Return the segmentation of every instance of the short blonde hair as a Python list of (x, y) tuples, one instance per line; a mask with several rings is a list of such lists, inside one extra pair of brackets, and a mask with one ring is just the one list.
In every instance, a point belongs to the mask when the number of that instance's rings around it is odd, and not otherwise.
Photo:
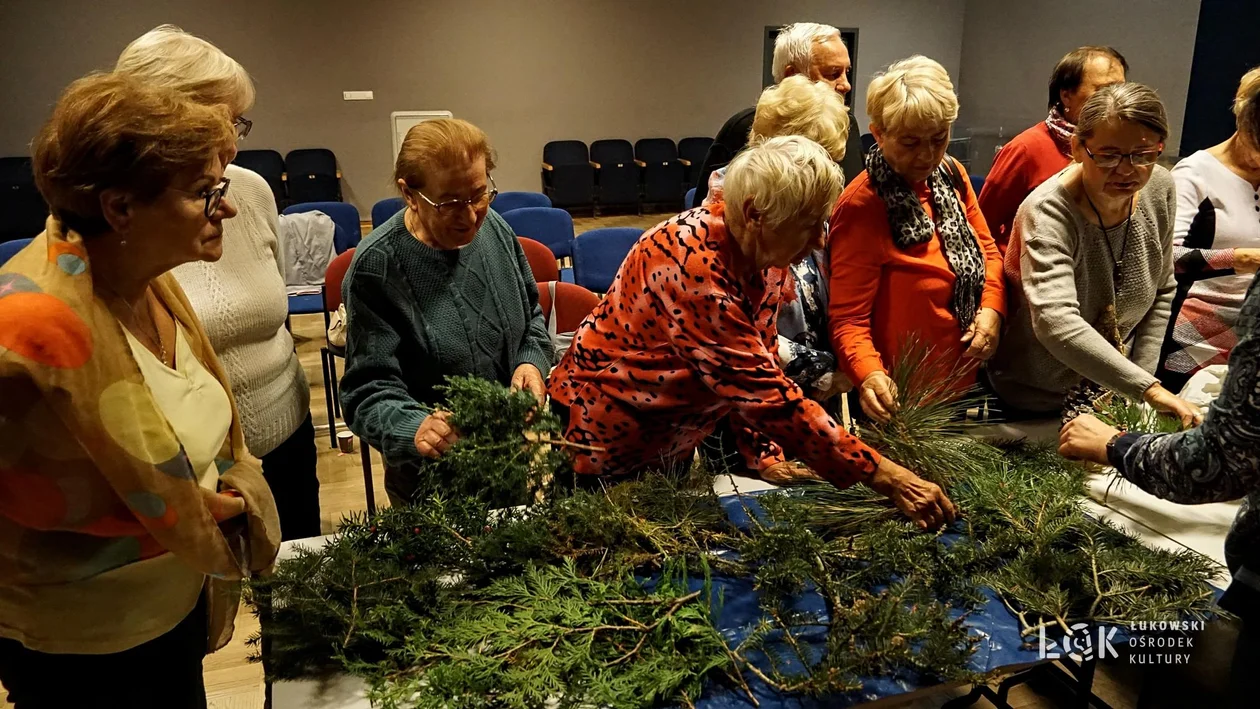
[(1081, 107), (1075, 130), (1076, 137), (1082, 141), (1093, 136), (1099, 126), (1113, 120), (1137, 123), (1157, 134), (1161, 143), (1167, 139), (1169, 128), (1164, 105), (1157, 92), (1148, 86), (1133, 81), (1100, 87)]
[(843, 173), (823, 147), (803, 136), (777, 136), (751, 146), (739, 153), (727, 168), (724, 181), (724, 201), (729, 207), (727, 219), (740, 219), (742, 204), (751, 197), (755, 208), (762, 213), (767, 228), (773, 229), (793, 219), (821, 221), (830, 211), (843, 186)]
[(227, 106), (235, 116), (241, 116), (253, 106), (256, 94), (253, 81), (241, 65), (208, 41), (168, 23), (151, 30), (130, 43), (121, 54), (115, 66), (115, 71), (134, 75), (154, 84), (186, 92), (199, 102), (210, 105), (219, 104)]
[(222, 155), (234, 146), (236, 137), (227, 108), (221, 104), (205, 105), (174, 89), (151, 84), (134, 76), (114, 73), (89, 75), (72, 83), (62, 94), (52, 114), (33, 142), (33, 169), (37, 186), (55, 216), (65, 227), (87, 237), (109, 232), (99, 199), (104, 190), (119, 189), (146, 203), (158, 198), (183, 173), (202, 170), (217, 155)]
[(750, 134), (750, 141), (754, 142), (778, 136), (799, 135), (819, 143), (837, 163), (844, 158), (849, 129), (848, 113), (841, 97), (828, 86), (813, 81), (802, 75), (794, 75), (763, 91), (756, 107), (756, 112)]
[(479, 157), (485, 157), (487, 173), (495, 168), (495, 157), (487, 136), (481, 129), (469, 122), (459, 119), (443, 118), (421, 122), (408, 130), (397, 157), (394, 174), (395, 185), (399, 179), (413, 190), (422, 190), (426, 185), (424, 176), (438, 167), (474, 161)]
[(792, 66), (797, 73), (808, 75), (812, 62), (814, 44), (823, 43), (840, 36), (840, 31), (833, 26), (817, 23), (801, 22), (787, 25), (781, 28), (776, 37), (772, 61), (772, 74), (776, 83), (784, 81), (788, 65)]
[(1257, 149), (1260, 149), (1260, 65), (1248, 71), (1242, 78), (1233, 105), (1233, 111), (1236, 118), (1236, 126), (1238, 131), (1243, 134), (1249, 143)]
[(924, 56), (916, 55), (896, 62), (872, 79), (867, 91), (867, 113), (875, 127), (882, 132), (897, 134), (910, 130), (949, 126), (956, 120), (959, 110), (958, 100), (948, 73), (941, 64)]

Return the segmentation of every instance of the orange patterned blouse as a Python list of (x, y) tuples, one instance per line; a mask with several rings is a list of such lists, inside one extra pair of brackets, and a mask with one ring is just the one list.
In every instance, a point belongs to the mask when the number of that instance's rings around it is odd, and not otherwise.
[(745, 459), (752, 469), (785, 459), (784, 454), (800, 459), (841, 488), (866, 479), (879, 466), (880, 455), (851, 435), (783, 373), (777, 361), (777, 315), (782, 297), (793, 289), (789, 270), (773, 268), (746, 275), (737, 262), (742, 257), (724, 222), (721, 202), (680, 214), (647, 231), (626, 257), (609, 293), (581, 325), (570, 348), (553, 373), (548, 387), (553, 400), (569, 407), (568, 441), (603, 448), (603, 452), (576, 452), (575, 467), (581, 475), (617, 475), (637, 472), (689, 455), (723, 418), (733, 414)]

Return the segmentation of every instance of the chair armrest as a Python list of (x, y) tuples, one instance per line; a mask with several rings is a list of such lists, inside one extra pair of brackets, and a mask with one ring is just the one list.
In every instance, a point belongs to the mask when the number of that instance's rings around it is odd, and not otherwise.
[(281, 180), (287, 182), (287, 172), (283, 172), (281, 175)]
[(588, 161), (589, 165), (596, 169), (601, 169), (601, 167), (600, 163), (593, 161)]
[(541, 165), (542, 169), (548, 171), (553, 171), (554, 167), (548, 163), (546, 162), (542, 162)]
[(689, 159), (678, 158), (677, 161), (684, 166), (688, 167), (692, 166), (692, 161), (688, 160)]
[(342, 174), (340, 170), (338, 168), (336, 171), (336, 176), (337, 180), (342, 178)]
[(647, 166), (646, 162), (636, 159), (634, 161), (635, 165), (639, 166), (640, 167), (645, 167)]

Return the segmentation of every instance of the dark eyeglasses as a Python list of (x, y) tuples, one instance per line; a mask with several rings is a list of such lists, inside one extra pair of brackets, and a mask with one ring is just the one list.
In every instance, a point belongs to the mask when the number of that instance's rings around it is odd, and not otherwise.
[(203, 191), (197, 195), (204, 198), (205, 202), (204, 213), (207, 219), (212, 219), (219, 207), (229, 188), (230, 183), (230, 179), (225, 177), (219, 184), (207, 190)]
[(1110, 153), (1094, 154), (1087, 146), (1083, 146), (1087, 154), (1100, 168), (1109, 169), (1118, 167), (1123, 160), (1127, 158), (1133, 167), (1145, 167), (1155, 164), (1162, 153), (1162, 146), (1156, 150), (1141, 151), (1124, 154)]
[(235, 119), (234, 124), (238, 141), (245, 139), (249, 134), (252, 128), (252, 121), (242, 116), (240, 116)]
[(491, 188), (477, 196), (467, 199), (452, 199), (437, 203), (430, 199), (417, 189), (411, 188), (419, 197), (436, 210), (440, 216), (447, 217), (455, 215), (462, 209), (471, 206), (475, 211), (489, 206), (499, 194), (492, 176), (487, 175)]

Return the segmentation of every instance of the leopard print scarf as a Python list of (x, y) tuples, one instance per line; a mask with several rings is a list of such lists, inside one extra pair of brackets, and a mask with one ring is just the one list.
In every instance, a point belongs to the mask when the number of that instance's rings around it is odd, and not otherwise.
[(1066, 157), (1071, 158), (1071, 139), (1075, 129), (1075, 125), (1067, 120), (1057, 106), (1051, 109), (1045, 121), (1049, 133), (1060, 152)]
[(911, 187), (886, 161), (879, 146), (874, 144), (868, 152), (865, 159), (868, 176), (878, 195), (887, 207), (892, 236), (897, 247), (903, 250), (929, 242), (935, 234), (939, 234), (946, 259), (956, 278), (951, 303), (951, 309), (963, 331), (970, 326), (978, 310), (985, 282), (985, 262), (977, 239), (967, 220), (964, 209), (947, 168), (939, 167), (929, 180), (934, 221), (930, 219)]

